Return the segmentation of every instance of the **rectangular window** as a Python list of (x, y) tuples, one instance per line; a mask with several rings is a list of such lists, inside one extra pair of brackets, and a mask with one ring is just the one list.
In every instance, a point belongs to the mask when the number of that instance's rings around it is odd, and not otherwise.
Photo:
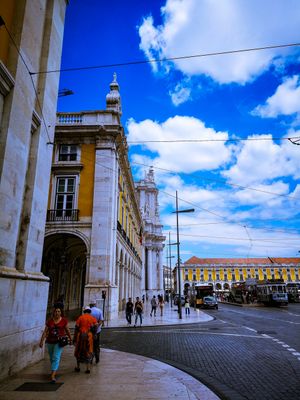
[(75, 177), (64, 177), (62, 178), (58, 178), (57, 181), (56, 192), (55, 207), (56, 213), (56, 217), (65, 217), (63, 216), (70, 217), (72, 214), (72, 210), (74, 209), (75, 193)]
[(236, 278), (234, 273), (232, 273), (232, 281), (236, 281)]
[(77, 159), (77, 146), (75, 145), (60, 145), (59, 150), (59, 161), (76, 161)]

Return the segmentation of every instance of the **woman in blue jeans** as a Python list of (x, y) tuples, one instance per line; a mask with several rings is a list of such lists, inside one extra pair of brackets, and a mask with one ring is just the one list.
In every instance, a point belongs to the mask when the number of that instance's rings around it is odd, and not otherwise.
[(68, 321), (63, 315), (61, 307), (55, 306), (52, 317), (47, 322), (40, 341), (40, 347), (42, 348), (46, 338), (46, 343), (49, 355), (51, 366), (51, 382), (54, 383), (56, 382), (56, 374), (59, 367), (60, 360), (63, 348), (59, 346), (59, 337), (67, 336), (69, 340), (69, 343), (71, 343), (71, 336), (70, 331), (68, 325)]

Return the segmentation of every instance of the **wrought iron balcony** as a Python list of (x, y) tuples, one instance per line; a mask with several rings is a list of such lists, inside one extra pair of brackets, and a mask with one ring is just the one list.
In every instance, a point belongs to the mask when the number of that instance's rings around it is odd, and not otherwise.
[(57, 209), (55, 210), (47, 210), (47, 222), (66, 221), (78, 221), (79, 219), (79, 209), (67, 209), (61, 210)]

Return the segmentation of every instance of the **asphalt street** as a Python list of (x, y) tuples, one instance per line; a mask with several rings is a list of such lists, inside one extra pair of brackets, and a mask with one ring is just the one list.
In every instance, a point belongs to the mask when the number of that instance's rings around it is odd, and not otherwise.
[(102, 346), (113, 349), (141, 355), (165, 362), (186, 372), (198, 379), (223, 399), (237, 400), (248, 399), (265, 400), (300, 399), (300, 304), (291, 304), (286, 308), (273, 308), (263, 307), (255, 308), (237, 307), (225, 304), (219, 304), (219, 310), (210, 310), (206, 312), (215, 317), (214, 321), (197, 324), (132, 328), (105, 328), (102, 333)]

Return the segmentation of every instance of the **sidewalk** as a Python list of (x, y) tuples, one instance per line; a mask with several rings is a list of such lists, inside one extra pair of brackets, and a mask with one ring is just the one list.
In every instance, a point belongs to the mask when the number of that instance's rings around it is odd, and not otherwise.
[[(165, 304), (162, 318), (160, 315), (160, 310), (158, 306), (156, 312), (156, 317), (150, 317), (151, 308), (150, 301), (144, 303), (143, 326), (152, 326), (181, 324), (194, 323), (206, 322), (210, 321), (214, 318), (199, 309), (190, 308), (190, 315), (185, 315), (185, 310), (182, 306), (182, 319), (179, 320), (178, 307), (173, 305), (171, 309), (170, 303)], [(118, 318), (104, 323), (106, 327), (127, 327), (127, 322), (125, 316), (125, 311), (119, 313)], [(135, 319), (133, 315), (132, 322), (132, 328), (134, 325)], [(138, 327), (139, 325), (139, 319), (138, 321)]]
[[(64, 350), (56, 384), (49, 383), (49, 364), (48, 355), (45, 353), (45, 359), (32, 366), (28, 367), (18, 374), (0, 383), (0, 400), (85, 400), (89, 399), (114, 400), (164, 400), (168, 399), (189, 400), (218, 400), (219, 398), (205, 386), (189, 375), (173, 367), (158, 361), (137, 355), (101, 348), (100, 364), (93, 366), (90, 375), (85, 374), (83, 370), (79, 373), (74, 372), (75, 360), (73, 354), (74, 348), (68, 345)], [(166, 305), (163, 317), (150, 317), (150, 311), (148, 306), (145, 307), (144, 326), (178, 324), (204, 322), (213, 319), (201, 311), (191, 309), (191, 315), (187, 316), (183, 313), (182, 320), (178, 320), (178, 313)], [(109, 327), (127, 327), (127, 323), (122, 312), (120, 319), (109, 322)], [(25, 383), (30, 391), (24, 391), (24, 385)]]

